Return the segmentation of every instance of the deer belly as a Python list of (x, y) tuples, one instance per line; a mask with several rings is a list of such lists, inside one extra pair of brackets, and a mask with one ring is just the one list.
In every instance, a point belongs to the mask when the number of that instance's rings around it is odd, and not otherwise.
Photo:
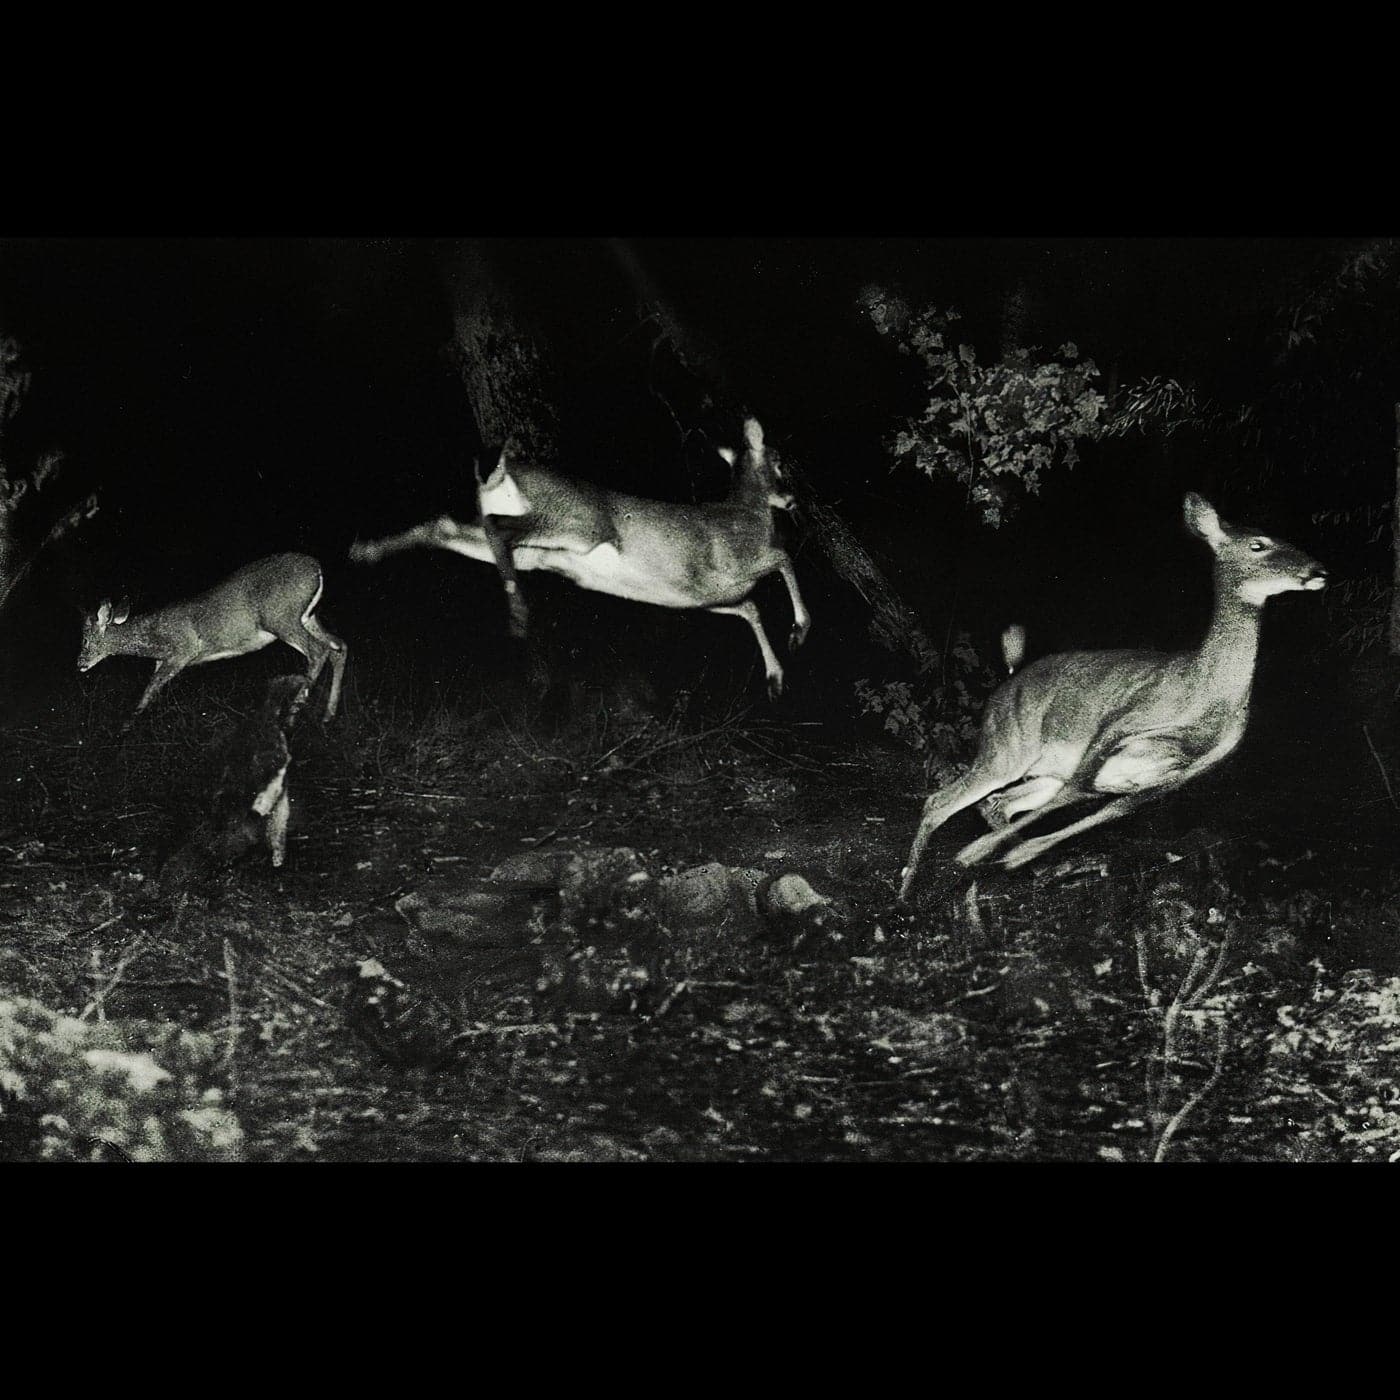
[(263, 648), (277, 639), (274, 633), (259, 629), (249, 640), (239, 645), (226, 647), (202, 653), (193, 664), (203, 664), (244, 655)]
[(643, 556), (621, 552), (613, 544), (601, 544), (583, 555), (561, 551), (539, 551), (550, 556), (535, 565), (564, 577), (580, 587), (629, 600), (676, 608), (691, 608), (708, 604), (699, 599), (689, 576), (650, 554)]
[(1192, 765), (1180, 742), (1169, 738), (1142, 737), (1128, 740), (1109, 756), (1093, 777), (1092, 785), (1095, 791), (1122, 794), (1158, 787), (1182, 774)]

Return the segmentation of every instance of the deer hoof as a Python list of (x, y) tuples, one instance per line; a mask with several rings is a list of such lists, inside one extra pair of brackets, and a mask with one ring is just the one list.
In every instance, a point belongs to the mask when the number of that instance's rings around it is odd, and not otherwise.
[(781, 672), (776, 672), (767, 676), (767, 685), (769, 700), (774, 703), (782, 696), (784, 687), (784, 679)]
[(810, 629), (810, 623), (805, 624), (796, 624), (791, 631), (788, 644), (789, 650), (794, 652), (802, 646)]

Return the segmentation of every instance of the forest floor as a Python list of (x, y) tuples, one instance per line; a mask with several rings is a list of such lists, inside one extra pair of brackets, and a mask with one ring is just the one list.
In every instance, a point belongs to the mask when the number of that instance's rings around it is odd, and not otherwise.
[[(948, 857), (981, 826), (968, 812), (935, 840), (916, 907), (897, 911), (893, 897), (924, 794), (920, 766), (907, 752), (738, 712), (715, 721), (593, 716), (547, 737), (488, 704), (409, 711), (350, 687), (342, 717), (322, 729), (309, 712), (297, 733), (289, 859), (274, 872), (265, 852), (176, 890), (159, 873), (207, 799), (215, 741), (258, 703), (257, 684), (231, 688), (185, 676), (121, 740), (101, 686), (46, 722), (0, 731), (0, 997), (24, 997), (85, 1023), (165, 1022), (206, 1035), (217, 1050), (217, 1089), (243, 1129), (238, 1155), (251, 1160), (1394, 1160), (1400, 1153), (1400, 881), (1393, 858), (1400, 815), (1358, 733), (1356, 770), (1328, 785), (1302, 741), (1252, 741), (1221, 777), (1068, 844), (1028, 870), (953, 878)], [(626, 847), (656, 876), (713, 861), (766, 872), (797, 871), (832, 902), (831, 917), (800, 930), (678, 932), (613, 906), (572, 925), (532, 913), (525, 935), (482, 941), (417, 927), (394, 907), (404, 894), (468, 890), (513, 855)]]

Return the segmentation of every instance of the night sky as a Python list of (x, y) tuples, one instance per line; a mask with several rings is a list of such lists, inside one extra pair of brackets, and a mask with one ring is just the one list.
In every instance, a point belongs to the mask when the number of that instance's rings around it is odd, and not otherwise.
[[(89, 239), (0, 240), (0, 329), (22, 343), (34, 386), (7, 438), (13, 470), (47, 447), (66, 453), (54, 506), (97, 488), (102, 513), (52, 554), (6, 610), (10, 643), (57, 683), (77, 646), (77, 605), (126, 589), (140, 608), (169, 602), (265, 552), (306, 548), (327, 564), (325, 615), (356, 649), (397, 640), (458, 666), (499, 656), (505, 629), (498, 582), (489, 569), (441, 554), (407, 556), (361, 571), (344, 561), (352, 538), (393, 532), (445, 511), (471, 515), (471, 458), (483, 448), (446, 348), (453, 329), (444, 273), (457, 245), (443, 239)], [(919, 402), (917, 368), (860, 317), (856, 293), (873, 283), (964, 313), (960, 331), (984, 360), (995, 356), (1007, 291), (1025, 288), (1031, 342), (1051, 349), (1070, 339), (1119, 385), (1152, 374), (1190, 380), (1227, 399), (1259, 397), (1274, 380), (1279, 314), (1354, 244), (1330, 239), (737, 238), (629, 240), (639, 266), (690, 329), (712, 347), (733, 393), (848, 520), (931, 630), (938, 628), (959, 576), (965, 624), (982, 643), (1016, 615), (1049, 645), (1192, 644), (1210, 606), (1207, 560), (1179, 526), (1181, 491), (1192, 486), (1328, 558), (1310, 514), (1342, 498), (1385, 495), (1391, 423), (1383, 393), (1362, 387), (1339, 408), (1335, 471), (1267, 444), (1253, 454), (1186, 442), (1089, 445), (1081, 463), (998, 533), (964, 525), (949, 492), (891, 468), (885, 441)], [(686, 444), (648, 384), (650, 342), (636, 317), (637, 291), (603, 238), (491, 240), (492, 267), (520, 313), (547, 342), (556, 361), (564, 469), (616, 487), (677, 500), (724, 491), (723, 464)], [(732, 652), (739, 682), (753, 661), (747, 629), (722, 619), (666, 619), (535, 576), (528, 581), (556, 625), (593, 639), (630, 632), (675, 653)], [(871, 656), (858, 603), (811, 550), (796, 556), (817, 624), (794, 686), (820, 705), (828, 676), (858, 674)], [(764, 584), (764, 613), (787, 602)]]

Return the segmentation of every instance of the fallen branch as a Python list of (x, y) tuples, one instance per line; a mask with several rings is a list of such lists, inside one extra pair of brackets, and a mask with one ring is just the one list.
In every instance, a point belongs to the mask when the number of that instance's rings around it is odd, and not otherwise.
[[(110, 977), (84, 1008), (78, 1017), (78, 1021), (86, 1021), (95, 1009), (98, 1021), (105, 1021), (104, 1003), (107, 997), (121, 983), (126, 969), (142, 949), (145, 942), (145, 934), (137, 936), (130, 947), (119, 960)], [(122, 912), (87, 931), (88, 935), (98, 933), (118, 922), (126, 915)]]

